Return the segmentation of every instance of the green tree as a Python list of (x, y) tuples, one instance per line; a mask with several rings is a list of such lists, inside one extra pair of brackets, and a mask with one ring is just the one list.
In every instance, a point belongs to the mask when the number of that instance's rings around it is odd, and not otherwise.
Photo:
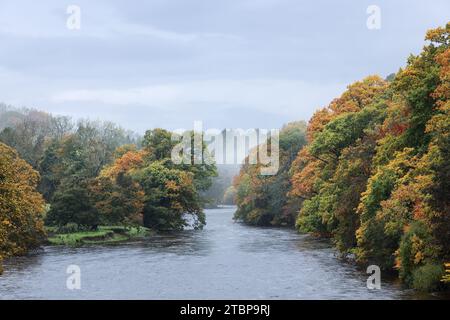
[(89, 228), (87, 229), (96, 230), (101, 221), (99, 214), (93, 202), (93, 197), (88, 188), (92, 182), (88, 180), (77, 180), (72, 177), (63, 181), (58, 191), (54, 195), (51, 207), (46, 218), (46, 224), (55, 226), (62, 227), (70, 223), (75, 223), (82, 229)]
[(134, 175), (137, 180), (140, 184), (145, 194), (144, 199), (144, 226), (160, 230), (179, 230), (190, 224), (185, 218), (185, 214), (191, 215), (194, 219), (193, 224), (195, 228), (201, 228), (205, 223), (205, 219), (198, 192), (195, 187), (193, 173), (171, 168), (167, 168), (162, 161), (155, 161), (138, 170)]

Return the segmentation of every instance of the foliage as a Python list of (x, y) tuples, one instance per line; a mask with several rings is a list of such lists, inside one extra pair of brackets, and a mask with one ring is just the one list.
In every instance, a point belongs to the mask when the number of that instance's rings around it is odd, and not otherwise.
[(116, 160), (113, 164), (104, 168), (100, 174), (89, 187), (95, 202), (95, 206), (98, 211), (100, 218), (102, 224), (139, 224), (142, 220), (142, 215), (144, 204), (144, 193), (139, 183), (133, 180), (131, 173), (137, 169), (143, 163), (142, 154), (134, 151), (129, 151)]
[(205, 191), (201, 192), (202, 197), (205, 199), (207, 207), (213, 208), (219, 205), (230, 205), (234, 204), (234, 196), (235, 190), (233, 186), (233, 179), (239, 172), (240, 166), (227, 164), (223, 164), (221, 165), (217, 165), (217, 177), (213, 177), (212, 181), (212, 185)]
[(89, 244), (110, 244), (144, 237), (150, 233), (149, 229), (142, 227), (132, 227), (110, 226), (101, 226), (95, 231), (75, 231), (68, 233), (56, 233), (49, 235), (48, 242), (53, 245), (60, 245), (77, 246)]
[[(275, 176), (260, 175), (261, 166), (244, 163), (230, 188), (217, 188), (214, 192), (224, 194), (224, 202), (236, 201), (235, 219), (254, 225), (296, 226), (298, 230), (332, 238), (336, 246), (343, 255), (353, 254), (359, 264), (376, 264), (386, 270), (397, 270), (400, 278), (408, 285), (420, 290), (436, 290), (450, 280), (443, 267), (449, 268), (450, 254), (450, 71), (450, 24), (427, 32), (426, 38), (428, 42), (419, 55), (408, 57), (407, 66), (385, 79), (373, 75), (349, 85), (342, 95), (314, 114), (307, 125), (303, 121), (286, 124), (280, 132), (280, 168)], [(140, 225), (159, 230), (179, 230), (189, 225), (189, 215), (196, 229), (205, 225), (204, 198), (217, 175), (217, 166), (209, 164), (176, 164), (171, 161), (171, 153), (177, 142), (172, 133), (163, 129), (148, 130), (139, 146), (134, 135), (110, 123), (80, 121), (75, 125), (68, 117), (57, 117), (34, 110), (19, 110), (0, 104), (0, 253), (0, 258), (23, 253), (39, 244), (44, 235), (43, 223), (46, 199), (50, 206), (44, 221), (63, 233), (51, 238), (53, 243), (88, 243), (98, 237), (113, 241), (125, 238), (121, 232), (99, 228), (99, 224)], [(187, 155), (192, 161), (197, 155), (194, 146), (194, 132), (186, 132), (192, 143)], [(202, 145), (201, 154), (208, 158), (207, 145)]]
[(445, 263), (445, 276), (444, 274), (441, 280), (442, 282), (446, 283), (450, 283), (450, 263)]
[(427, 264), (418, 268), (413, 271), (413, 282), (412, 287), (418, 290), (423, 291), (432, 291), (438, 289), (439, 281), (443, 274), (443, 269), (442, 265), (438, 264)]
[(62, 185), (60, 190), (55, 193), (51, 206), (46, 218), (46, 224), (60, 227), (72, 223), (78, 224), (79, 226), (88, 227), (95, 230), (101, 221), (97, 209), (95, 208), (92, 196), (88, 189), (89, 181), (67, 179)]
[(449, 203), (450, 135), (449, 98), (450, 92), (450, 56), (449, 41), (450, 23), (444, 28), (438, 28), (427, 33), (426, 39), (430, 41), (419, 56), (410, 56), (407, 66), (385, 82), (374, 75), (350, 86), (344, 94), (312, 117), (308, 125), (308, 145), (300, 151), (291, 168), (292, 176), (289, 197), (303, 201), (296, 224), (299, 230), (332, 237), (342, 253), (354, 253), (358, 262), (378, 264), (385, 269), (397, 268), (401, 278), (408, 284), (421, 290), (437, 289), (442, 272), (442, 264), (450, 258), (450, 207)]
[(231, 185), (226, 189), (224, 194), (223, 196), (222, 203), (226, 205), (231, 205), (235, 204), (236, 198), (236, 190), (235, 186)]
[(37, 192), (36, 188), (39, 180), (39, 174), (32, 167), (19, 157), (16, 151), (0, 142), (0, 263), (2, 258), (13, 255), (24, 254), (31, 248), (38, 246), (45, 234), (43, 227), (43, 216), (45, 207), (45, 203), (41, 195)]
[[(172, 133), (162, 129), (147, 130), (142, 143), (143, 147), (142, 154), (143, 162), (141, 166), (132, 173), (133, 179), (138, 182), (144, 192), (143, 207), (143, 223), (146, 227), (163, 230), (181, 229), (190, 224), (185, 215), (190, 215), (193, 219), (192, 224), (194, 228), (202, 228), (205, 223), (205, 217), (202, 209), (204, 202), (200, 194), (211, 186), (213, 177), (217, 175), (216, 166), (204, 163), (198, 164), (176, 164), (171, 161), (171, 151), (177, 142), (172, 140)], [(193, 159), (195, 150), (191, 148), (185, 152), (190, 152), (190, 158)], [(184, 133), (190, 135), (192, 147), (194, 137), (193, 132)], [(202, 153), (206, 152), (206, 146), (202, 143)]]
[(353, 254), (360, 264), (376, 264), (385, 269), (396, 269), (404, 282), (420, 290), (432, 290), (438, 288), (443, 262), (450, 258), (450, 207), (449, 203), (450, 185), (450, 101), (450, 52), (449, 43), (450, 23), (444, 28), (431, 29), (425, 37), (429, 42), (418, 56), (410, 56), (406, 67), (385, 80), (377, 76), (370, 76), (349, 86), (341, 96), (315, 113), (309, 122), (306, 130), (307, 144), (303, 148), (297, 144), (299, 152), (293, 161), (282, 161), (290, 165), (290, 169), (274, 177), (259, 177), (257, 167), (244, 164), (235, 182), (237, 205), (236, 218), (248, 223), (261, 225), (276, 224), (282, 210), (297, 210), (296, 226), (300, 231), (331, 237), (342, 254)]
[(58, 116), (52, 116), (44, 112), (33, 110), (18, 110), (10, 107), (8, 111), (2, 114), (2, 121), (4, 126), (0, 132), (0, 141), (16, 149), (20, 156), (36, 169), (38, 168), (39, 162), (45, 151), (48, 141), (61, 138), (73, 130), (73, 125), (68, 117)]
[[(313, 116), (308, 126), (310, 140), (308, 145), (300, 151), (291, 168), (292, 176), (292, 188), (289, 193), (290, 197), (303, 199), (303, 203), (295, 225), (299, 230), (333, 238), (338, 248), (344, 253), (350, 252), (356, 244), (356, 237), (355, 232), (360, 223), (358, 215), (355, 210), (360, 200), (360, 194), (365, 190), (367, 181), (371, 171), (371, 161), (374, 154), (378, 132), (377, 124), (385, 117), (386, 104), (384, 98), (388, 95), (386, 82), (374, 75), (352, 85), (344, 92), (340, 98), (336, 99), (325, 109), (318, 111), (319, 116)], [(327, 122), (321, 121), (321, 126), (315, 123), (327, 109)]]
[(110, 130), (106, 138), (97, 127), (87, 124), (79, 127), (77, 132), (51, 144), (47, 150), (41, 164), (48, 184), (45, 192), (51, 200), (51, 207), (46, 221), (50, 225), (65, 226), (68, 222), (95, 229), (99, 224), (143, 225), (156, 229), (180, 229), (187, 225), (184, 214), (189, 214), (194, 217), (194, 227), (202, 227), (205, 222), (202, 210), (203, 202), (199, 191), (206, 190), (211, 184), (211, 177), (216, 174), (215, 166), (203, 164), (189, 165), (176, 165), (170, 159), (173, 143), (170, 132), (162, 129), (148, 130), (142, 142), (143, 149), (139, 150), (137, 146), (129, 145), (116, 146), (117, 139), (108, 138), (114, 130)]
[(289, 176), (289, 169), (298, 151), (306, 142), (305, 134), (306, 130), (306, 126), (304, 122), (293, 122), (284, 126), (280, 132), (279, 145), (279, 160), (280, 166), (276, 175), (270, 176), (265, 176), (260, 174), (260, 165), (244, 164), (239, 175), (234, 182), (234, 187), (236, 191), (236, 201), (238, 208), (235, 214), (235, 219), (244, 221), (245, 223), (257, 225), (293, 225), (295, 220), (295, 209), (292, 209), (299, 205), (293, 202), (288, 202), (287, 193), (290, 187)]
[(205, 224), (204, 215), (201, 208), (199, 197), (194, 184), (192, 173), (176, 169), (167, 168), (160, 162), (153, 162), (140, 170), (135, 174), (135, 178), (139, 181), (145, 193), (144, 206), (144, 226), (156, 229), (181, 229), (188, 224), (184, 217), (185, 212), (197, 219), (194, 223), (196, 227), (200, 227)]

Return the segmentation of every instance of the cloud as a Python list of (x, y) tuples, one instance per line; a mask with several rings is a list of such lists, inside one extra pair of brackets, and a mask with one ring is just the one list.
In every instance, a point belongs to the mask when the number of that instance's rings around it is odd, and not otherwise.
[(119, 105), (123, 106), (132, 105), (150, 106), (172, 110), (192, 109), (196, 106), (222, 107), (234, 107), (241, 106), (259, 111), (270, 112), (283, 115), (293, 115), (325, 105), (346, 87), (341, 84), (315, 84), (294, 80), (272, 79), (252, 79), (248, 80), (224, 80), (194, 81), (182, 83), (173, 83), (121, 89), (91, 89), (69, 90), (54, 94), (49, 98), (55, 103), (80, 102), (99, 103), (109, 105)]
[[(382, 29), (375, 32), (366, 28), (366, 7), (372, 3), (333, 2), (322, 0), (303, 2), (292, 0), (232, 0), (228, 1), (180, 0), (155, 0), (137, 3), (109, 0), (67, 2), (56, 0), (0, 0), (0, 34), (2, 45), (0, 52), (0, 85), (3, 89), (0, 101), (33, 107), (58, 113), (62, 112), (77, 117), (96, 117), (114, 120), (131, 128), (148, 128), (152, 125), (176, 127), (194, 119), (205, 119), (218, 126), (245, 125), (281, 126), (283, 122), (295, 119), (307, 119), (315, 110), (341, 94), (345, 86), (370, 74), (388, 75), (404, 65), (408, 54), (421, 52), (425, 30), (448, 22), (449, 0), (436, 0), (432, 6), (420, 2), (383, 0), (376, 4), (382, 9)], [(67, 4), (78, 4), (81, 9), (81, 29), (72, 31), (66, 28)]]
[(137, 23), (128, 21), (116, 10), (103, 5), (87, 4), (79, 6), (81, 11), (81, 27), (78, 31), (70, 30), (66, 27), (66, 22), (69, 16), (64, 5), (56, 3), (48, 3), (48, 6), (40, 5), (36, 5), (29, 3), (23, 4), (29, 10), (21, 11), (10, 2), (6, 2), (0, 12), (0, 34), (16, 37), (43, 39), (49, 39), (65, 37), (78, 37), (108, 39), (125, 39), (128, 37), (147, 37), (180, 44), (196, 41), (212, 39), (229, 40), (242, 40), (241, 36), (231, 34), (216, 32), (182, 32), (160, 27), (147, 23)]
[(205, 39), (205, 40), (210, 39), (235, 40), (241, 40), (242, 37), (230, 34), (202, 32), (192, 33), (185, 33), (166, 30), (152, 26), (146, 25), (131, 24), (127, 23), (123, 23), (116, 26), (109, 26), (97, 31), (96, 35), (102, 35), (106, 37), (112, 37), (120, 34), (122, 36), (142, 36), (151, 37), (163, 40), (177, 42), (181, 42), (185, 43)]

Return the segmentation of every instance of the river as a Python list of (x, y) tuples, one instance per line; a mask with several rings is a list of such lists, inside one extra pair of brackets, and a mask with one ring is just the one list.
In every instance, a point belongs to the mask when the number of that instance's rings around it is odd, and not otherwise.
[[(336, 258), (335, 250), (326, 242), (286, 229), (249, 227), (232, 221), (234, 207), (216, 209), (206, 210), (207, 226), (202, 230), (190, 230), (174, 233), (156, 235), (145, 240), (106, 246), (87, 246), (78, 248), (56, 247), (44, 247), (41, 251), (24, 257), (9, 259), (4, 264), (5, 272), (0, 278), (0, 299), (401, 299), (420, 298), (410, 290), (402, 289), (398, 283), (382, 278), (381, 289), (368, 290), (366, 284), (368, 275), (355, 267)], [(69, 290), (66, 286), (67, 275), (66, 270), (69, 265), (78, 265), (80, 269), (81, 290)]]

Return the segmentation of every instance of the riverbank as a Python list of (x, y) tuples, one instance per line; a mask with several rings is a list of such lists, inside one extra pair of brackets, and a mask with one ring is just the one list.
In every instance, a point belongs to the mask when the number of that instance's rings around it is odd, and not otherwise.
[[(428, 294), (420, 295), (383, 276), (381, 290), (368, 290), (367, 279), (369, 275), (353, 266), (336, 259), (335, 250), (329, 243), (285, 228), (256, 228), (233, 222), (235, 207), (205, 210), (207, 224), (203, 230), (188, 230), (173, 232), (159, 232), (143, 241), (130, 241), (120, 245), (44, 246), (43, 250), (26, 256), (7, 259), (4, 264), (5, 273), (0, 277), (0, 296), (4, 299), (410, 299), (419, 298), (423, 299), (438, 298)], [(67, 267), (74, 264), (81, 268), (82, 290), (67, 290), (66, 280), (70, 275), (66, 274)]]
[(49, 245), (55, 245), (78, 246), (93, 244), (106, 244), (122, 242), (132, 240), (145, 238), (153, 233), (150, 229), (143, 227), (106, 226), (100, 226), (96, 231), (83, 231), (68, 233), (59, 233), (53, 228), (50, 227), (46, 229), (48, 234), (47, 243)]

